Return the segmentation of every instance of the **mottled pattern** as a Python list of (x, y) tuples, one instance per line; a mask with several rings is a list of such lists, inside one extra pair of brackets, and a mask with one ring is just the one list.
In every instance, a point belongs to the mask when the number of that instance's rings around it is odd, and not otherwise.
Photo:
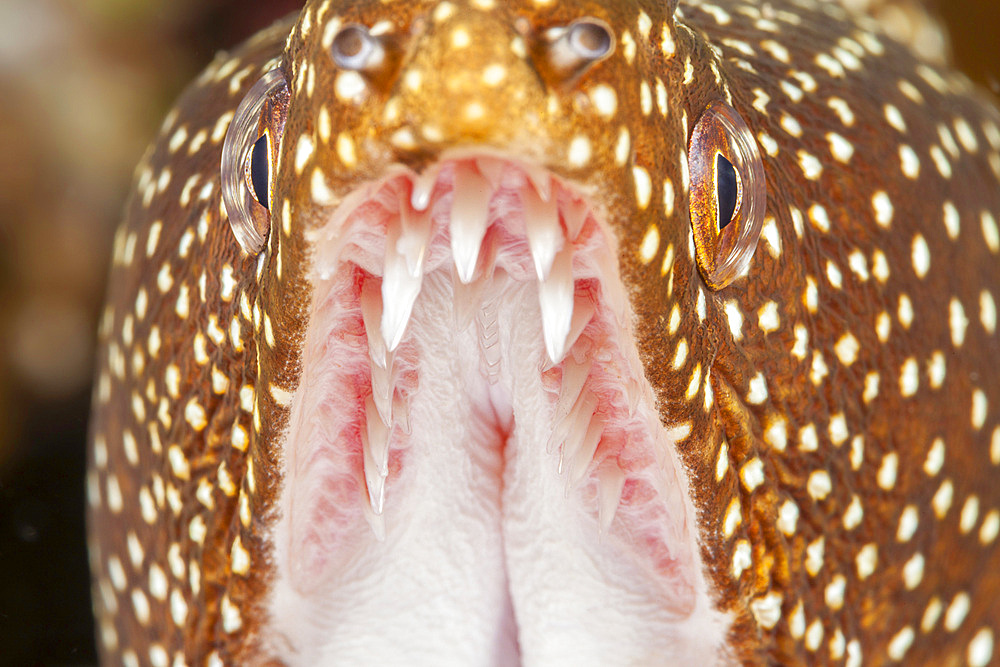
[[(168, 665), (253, 662), (270, 574), (268, 542), (288, 400), (296, 384), (308, 289), (309, 230), (321, 211), (398, 159), (419, 169), (445, 148), (467, 140), (514, 152), (592, 190), (619, 242), (621, 273), (632, 299), (641, 354), (665, 425), (690, 432), (679, 448), (699, 510), (702, 553), (721, 608), (734, 615), (730, 646), (747, 664), (990, 664), (1000, 616), (999, 382), (987, 365), (999, 356), (995, 301), (1000, 285), (1000, 115), (959, 75), (922, 64), (863, 20), (852, 24), (837, 5), (812, 2), (706, 3), (570, 3), (462, 3), (356, 3), (339, 10), (329, 2), (309, 2), (278, 59), (289, 24), (276, 27), (230, 56), (221, 56), (181, 99), (137, 173), (136, 190), (116, 239), (108, 304), (102, 322), (88, 490), (95, 599), (102, 652), (107, 663)], [(704, 107), (719, 98), (736, 108), (759, 140), (768, 184), (768, 217), (748, 274), (716, 292), (705, 286), (694, 259), (688, 203), (687, 136)], [(240, 95), (278, 61), (286, 69), (292, 94), (278, 170), (269, 243), (257, 259), (239, 251), (221, 206), (217, 177), (221, 142)], [(519, 15), (535, 30), (590, 15), (605, 20), (617, 35), (615, 54), (567, 85), (538, 84), (514, 25)], [(375, 82), (336, 71), (324, 50), (346, 20), (376, 26), (405, 46), (417, 16), (425, 49), (407, 49), (399, 72)], [(453, 74), (481, 66), (485, 76), (455, 90)], [(465, 27), (447, 22), (479, 12)]]

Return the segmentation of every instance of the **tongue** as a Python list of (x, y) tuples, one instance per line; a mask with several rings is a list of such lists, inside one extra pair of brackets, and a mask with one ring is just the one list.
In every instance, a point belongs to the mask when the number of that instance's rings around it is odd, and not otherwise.
[(613, 269), (613, 243), (575, 193), (556, 181), (538, 191), (539, 172), (483, 159), (446, 164), (431, 178), (391, 180), (351, 210), (347, 223), (331, 232), (330, 248), (318, 247), (316, 293), (285, 450), (285, 482), (276, 534), (277, 583), (271, 609), (275, 627), (305, 664), (346, 663), (520, 664), (623, 664), (659, 656), (702, 656), (725, 624), (710, 614), (692, 526), (695, 520), (669, 432), (662, 428), (635, 351), (625, 293)]

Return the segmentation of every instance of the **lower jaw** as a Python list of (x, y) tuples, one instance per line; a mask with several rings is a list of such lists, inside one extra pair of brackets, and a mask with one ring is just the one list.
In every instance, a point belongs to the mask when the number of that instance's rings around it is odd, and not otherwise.
[[(423, 223), (414, 224), (415, 185), (405, 175), (388, 179), (316, 248), (313, 309), (303, 355), (303, 375), (293, 401), (285, 453), (280, 518), (275, 528), (276, 572), (268, 631), (284, 660), (300, 664), (678, 664), (696, 659), (717, 663), (728, 624), (711, 607), (694, 533), (696, 518), (674, 448), (675, 434), (661, 424), (632, 339), (628, 302), (616, 271), (613, 239), (571, 189), (555, 181), (546, 206), (538, 174), (492, 158), (453, 160), (438, 166)], [(469, 182), (490, 187), (488, 198), (463, 191)], [(470, 237), (479, 246), (470, 263)]]

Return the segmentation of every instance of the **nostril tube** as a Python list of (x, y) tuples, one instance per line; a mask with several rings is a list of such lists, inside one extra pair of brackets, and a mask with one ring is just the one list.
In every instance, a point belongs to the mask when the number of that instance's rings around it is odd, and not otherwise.
[(609, 56), (614, 51), (614, 39), (612, 31), (604, 22), (591, 18), (584, 18), (576, 21), (565, 27), (548, 31), (540, 45), (540, 56), (538, 64), (541, 68), (550, 71), (555, 77), (566, 80), (575, 77), (594, 64)]
[(347, 70), (364, 71), (378, 68), (385, 61), (385, 49), (381, 41), (370, 33), (364, 26), (353, 24), (342, 28), (332, 42), (330, 49), (333, 60), (340, 67)]

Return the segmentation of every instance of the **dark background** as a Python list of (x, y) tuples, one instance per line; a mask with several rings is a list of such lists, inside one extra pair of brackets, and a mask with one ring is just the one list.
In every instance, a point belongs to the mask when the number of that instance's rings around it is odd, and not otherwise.
[[(92, 665), (95, 661), (83, 524), (85, 440), (94, 334), (103, 291), (110, 241), (135, 164), (178, 91), (220, 50), (231, 46), (300, 5), (294, 0), (0, 0), (0, 667), (24, 665)], [(957, 62), (966, 73), (995, 92), (1000, 91), (1000, 3), (989, 0), (942, 0), (937, 5), (950, 27)], [(900, 30), (921, 30), (904, 13), (889, 9)], [(845, 0), (861, 6), (884, 0)]]

